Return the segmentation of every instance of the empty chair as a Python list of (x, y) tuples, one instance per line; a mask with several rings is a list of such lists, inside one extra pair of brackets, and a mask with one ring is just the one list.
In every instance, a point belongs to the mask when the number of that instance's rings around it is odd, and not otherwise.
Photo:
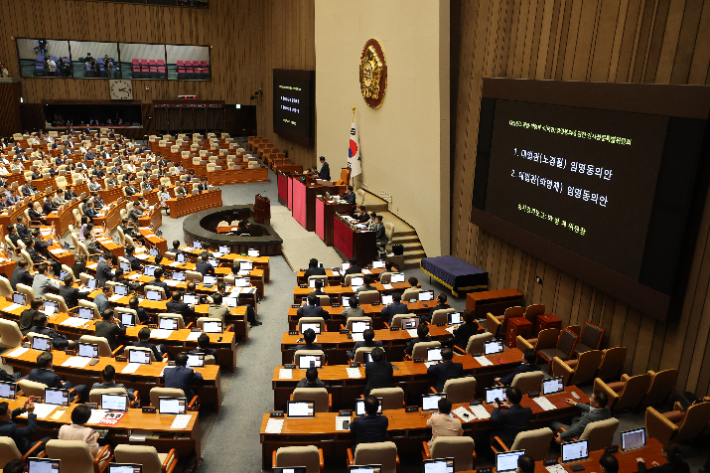
[(506, 445), (500, 437), (495, 436), (491, 444), (492, 450), (496, 453), (514, 450), (525, 450), (526, 454), (531, 456), (536, 462), (548, 459), (549, 448), (553, 435), (553, 431), (547, 427), (538, 429), (529, 430), (518, 433), (512, 446)]
[(558, 357), (563, 361), (571, 358), (577, 341), (577, 335), (566, 328), (561, 331), (556, 347), (544, 349), (538, 351), (538, 356), (545, 360), (549, 364), (548, 371), (551, 371), (551, 361), (554, 357)]
[(370, 395), (381, 398), (382, 409), (400, 409), (405, 406), (404, 390), (400, 387), (390, 387), (386, 388), (375, 388), (370, 391)]
[(158, 453), (157, 449), (152, 446), (119, 444), (114, 451), (115, 461), (118, 463), (128, 463), (141, 464), (143, 467), (143, 473), (168, 473), (172, 472), (178, 462), (179, 458), (175, 449), (170, 449), (168, 453)]
[(560, 330), (555, 328), (550, 328), (539, 331), (537, 338), (529, 339), (525, 339), (521, 336), (517, 336), (516, 341), (516, 347), (523, 352), (526, 349), (534, 349), (536, 352), (545, 349), (555, 348), (559, 338)]
[(402, 327), (402, 319), (412, 318), (415, 317), (419, 317), (415, 314), (411, 314), (410, 313), (406, 314), (399, 314), (395, 315), (392, 319), (391, 327)]
[(23, 336), (16, 322), (4, 319), (0, 319), (0, 345), (7, 348), (14, 348), (19, 346), (22, 344)]
[(652, 377), (650, 373), (646, 373), (632, 376), (626, 374), (622, 375), (621, 381), (606, 383), (599, 378), (595, 379), (594, 386), (594, 391), (599, 390), (606, 393), (609, 400), (608, 407), (612, 410), (622, 410), (639, 406), (649, 389)]
[(401, 299), (401, 300), (404, 304), (412, 299), (418, 300), (419, 294), (422, 290), (418, 288), (407, 288), (403, 293)]
[(456, 351), (462, 354), (467, 355), (465, 354), (471, 355), (475, 353), (484, 353), (484, 343), (494, 340), (494, 336), (489, 332), (485, 332), (483, 333), (470, 336), (467, 345), (465, 353), (457, 346), (455, 344), (452, 348)]
[[(150, 390), (149, 396), (150, 404), (154, 407), (159, 407), (159, 401), (160, 397), (175, 398), (184, 398), (185, 394), (183, 389), (159, 387), (155, 387)], [(188, 410), (192, 411), (199, 410), (199, 398), (197, 394), (191, 399), (193, 400), (188, 399)]]
[(5, 465), (11, 461), (20, 458), (25, 465), (29, 456), (36, 456), (44, 447), (44, 442), (40, 441), (35, 442), (30, 450), (23, 455), (17, 447), (15, 441), (11, 438), (3, 435), (0, 439), (0, 465)]
[(324, 469), (324, 459), (322, 449), (312, 445), (307, 446), (295, 446), (281, 447), (272, 453), (272, 465), (275, 467), (291, 467), (298, 466), (306, 468), (306, 473), (322, 473)]
[(315, 388), (306, 387), (302, 388), (296, 388), (291, 395), (291, 400), (296, 401), (315, 401), (315, 412), (329, 412), (332, 407), (332, 397), (328, 392), (326, 388)]
[(62, 440), (52, 439), (47, 442), (46, 447), (47, 457), (60, 460), (60, 473), (98, 473), (106, 462), (100, 462), (100, 460), (110, 448), (107, 444), (100, 450), (95, 459), (92, 455), (88, 445), (84, 440)]
[(374, 302), (381, 302), (381, 297), (379, 291), (375, 290), (367, 290), (365, 291), (361, 291), (358, 295), (359, 302), (361, 305), (366, 304), (371, 304)]
[(352, 361), (358, 363), (364, 363), (366, 354), (370, 354), (375, 347), (359, 347), (355, 352)]
[(592, 350), (597, 350), (600, 348), (605, 330), (598, 326), (587, 321), (586, 320), (580, 338), (574, 349), (575, 354), (583, 353)]
[(546, 309), (544, 304), (532, 304), (527, 307), (523, 315), (526, 319), (535, 324), (537, 316), (545, 314)]
[(674, 410), (666, 413), (661, 413), (653, 407), (647, 407), (645, 414), (645, 425), (648, 437), (654, 437), (664, 445), (669, 441), (680, 442), (696, 438), (704, 434), (710, 421), (710, 402), (703, 402), (692, 405), (685, 411)]
[(598, 350), (593, 350), (580, 354), (577, 359), (564, 361), (557, 357), (553, 358), (552, 363), (552, 373), (554, 377), (563, 377), (564, 385), (579, 385), (593, 381), (601, 363), (604, 354)]
[(81, 343), (93, 344), (97, 344), (99, 349), (99, 357), (114, 357), (116, 353), (120, 353), (124, 346), (122, 345), (116, 348), (116, 350), (111, 350), (109, 345), (107, 339), (103, 337), (99, 337), (88, 335), (84, 335), (79, 338)]
[(347, 448), (347, 466), (358, 465), (382, 464), (381, 473), (397, 473), (399, 469), (399, 458), (397, 454), (397, 448), (395, 443), (390, 441), (385, 442), (365, 443), (358, 444), (353, 455), (351, 448)]
[(487, 313), (486, 320), (486, 329), (496, 337), (499, 333), (504, 333), (507, 323), (508, 318), (515, 317), (520, 317), (524, 316), (524, 309), (520, 306), (514, 306), (506, 309), (505, 310), (503, 315), (495, 315), (491, 313)]
[(624, 365), (627, 352), (627, 347), (615, 347), (603, 350), (603, 358), (596, 376), (602, 380), (617, 379)]
[(432, 443), (431, 448), (426, 441), (423, 441), (423, 450), (422, 455), (424, 459), (450, 458), (454, 457), (454, 463), (455, 471), (466, 471), (475, 470), (476, 464), (475, 443), (472, 437), (466, 436), (438, 436)]
[(29, 379), (19, 379), (17, 384), (21, 391), (24, 396), (34, 396), (40, 398), (44, 397), (47, 386), (45, 384), (28, 380)]
[(540, 391), (544, 374), (542, 371), (535, 371), (531, 372), (519, 373), (512, 379), (511, 386), (516, 387), (524, 394), (536, 391)]
[(188, 270), (185, 272), (186, 280), (189, 281), (196, 281), (200, 282), (203, 280), (203, 276), (201, 272)]
[(641, 404), (643, 406), (656, 405), (665, 402), (673, 392), (677, 381), (678, 371), (674, 369), (669, 369), (657, 372), (650, 371), (648, 372), (652, 377), (649, 389)]
[(431, 322), (432, 325), (436, 325), (440, 323), (448, 323), (448, 314), (457, 312), (456, 309), (449, 308), (447, 309), (439, 309), (433, 312)]
[(34, 299), (35, 299), (35, 295), (34, 291), (31, 287), (21, 283), (17, 283), (16, 285), (17, 291), (23, 294), (27, 295), (27, 300), (28, 302)]
[(469, 402), (474, 400), (477, 382), (476, 378), (471, 376), (472, 377), (466, 377), (450, 379), (445, 382), (442, 392), (447, 394), (447, 399), (453, 404), (464, 402)]

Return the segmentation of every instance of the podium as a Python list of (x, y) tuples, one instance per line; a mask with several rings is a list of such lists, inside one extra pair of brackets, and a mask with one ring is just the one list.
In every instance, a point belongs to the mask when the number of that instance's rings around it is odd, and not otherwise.
[(254, 220), (256, 223), (268, 225), (270, 224), (270, 199), (269, 199), (258, 194), (255, 196), (254, 211)]

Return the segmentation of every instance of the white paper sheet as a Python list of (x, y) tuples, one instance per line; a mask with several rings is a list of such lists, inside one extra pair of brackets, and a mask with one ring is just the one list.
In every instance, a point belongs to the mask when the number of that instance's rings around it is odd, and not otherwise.
[(129, 441), (138, 442), (145, 442), (146, 439), (149, 433), (152, 433), (148, 431), (132, 431), (130, 436), (129, 437)]
[(539, 397), (533, 398), (533, 401), (537, 404), (545, 411), (549, 411), (554, 410), (556, 409), (555, 405), (550, 402), (547, 398), (541, 396)]
[(392, 290), (393, 288), (393, 286), (391, 284), (387, 283), (385, 284), (383, 284), (384, 289), (387, 290)]
[(122, 298), (123, 296), (119, 294), (113, 294), (109, 299), (109, 301), (114, 302), (116, 302)]
[[(58, 406), (49, 404), (39, 403), (35, 403), (35, 408), (34, 412), (38, 419), (43, 419), (50, 415)], [(26, 412), (17, 417), (22, 417), (26, 418), (28, 416), (28, 412)]]
[(562, 465), (558, 464), (556, 464), (552, 465), (546, 466), (547, 471), (550, 473), (567, 473), (567, 471)]
[(362, 376), (359, 368), (346, 368), (346, 372), (347, 372), (349, 378), (361, 378)]
[(474, 357), (474, 359), (482, 366), (492, 366), (493, 364), (493, 362), (492, 362), (485, 357), (483, 356)]
[(188, 414), (184, 414), (182, 415), (176, 415), (176, 416), (171, 426), (171, 429), (184, 429), (188, 427), (190, 420), (191, 422), (192, 415)]
[(267, 425), (265, 429), (265, 433), (272, 434), (280, 434), (282, 430), (285, 419), (281, 418), (269, 418)]
[(458, 327), (458, 325), (454, 325), (454, 326), (447, 327), (445, 330), (450, 333), (453, 334), (454, 330)]
[(179, 286), (180, 281), (174, 280), (165, 280), (165, 283), (170, 287), (176, 287), (178, 284)]
[(343, 427), (343, 423), (346, 421), (350, 422), (351, 418), (348, 416), (336, 416), (335, 423), (335, 427), (336, 431), (349, 431), (349, 425), (347, 429)]
[(279, 379), (293, 379), (293, 370), (291, 369), (283, 369), (283, 368), (279, 370)]
[(108, 412), (108, 410), (98, 409), (92, 409), (91, 411), (91, 415), (88, 421), (86, 422), (89, 424), (98, 424), (98, 423)]
[(186, 340), (191, 341), (191, 340), (195, 340), (196, 341), (202, 333), (203, 332), (191, 332), (188, 336)]
[(407, 332), (411, 338), (417, 338), (418, 336), (417, 330), (415, 329), (406, 329)]
[(59, 324), (61, 325), (75, 327), (79, 327), (84, 325), (89, 322), (88, 321), (88, 320), (78, 317), (70, 317), (68, 318)]
[(428, 368), (438, 363), (434, 362), (426, 362), (424, 363), (427, 368)]
[(361, 333), (353, 333), (352, 336), (352, 340), (356, 342), (363, 341), (364, 341), (363, 334)]
[(13, 304), (10, 305), (1, 310), (4, 310), (2, 311), (10, 312), (16, 309), (24, 307), (26, 307), (21, 305), (13, 303)]
[(362, 269), (362, 273), (368, 275), (373, 273), (370, 270), (366, 269)]
[(490, 414), (489, 413), (483, 405), (478, 405), (474, 406), (469, 406), (469, 408), (474, 415), (479, 419), (486, 419), (490, 418)]
[(121, 372), (124, 373), (130, 374), (135, 372), (141, 365), (140, 363), (128, 363), (122, 370)]
[(150, 334), (151, 338), (161, 339), (165, 339), (169, 338), (173, 331), (169, 330), (161, 329), (153, 329)]
[(466, 423), (475, 420), (476, 416), (471, 412), (463, 406), (461, 406), (451, 411), (452, 413), (459, 417), (462, 422)]
[(73, 356), (64, 361), (60, 366), (70, 367), (83, 368), (88, 365), (92, 358), (79, 356)]
[(6, 356), (11, 357), (18, 357), (20, 356), (29, 350), (29, 348), (19, 347), (18, 347)]

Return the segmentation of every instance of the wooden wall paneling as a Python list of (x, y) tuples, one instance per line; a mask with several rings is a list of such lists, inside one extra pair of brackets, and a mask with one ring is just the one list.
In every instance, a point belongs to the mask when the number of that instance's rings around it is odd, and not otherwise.
[(619, 26), (615, 19), (619, 17), (621, 0), (604, 0), (599, 3), (597, 25), (594, 35), (593, 56), (590, 62), (590, 70), (588, 76), (588, 80), (593, 81), (605, 81), (609, 80), (611, 59), (615, 44), (618, 42)]
[[(555, 0), (545, 0), (541, 13), (542, 15), (539, 42), (537, 50), (536, 64), (535, 68), (534, 77), (539, 80), (546, 78), (546, 72), (550, 64), (550, 56), (554, 51), (554, 31), (552, 27), (555, 17), (556, 6), (559, 2)], [(535, 47), (532, 51), (535, 52)]]
[[(681, 25), (684, 16), (686, 0), (671, 0), (667, 2), (668, 8), (665, 19), (665, 25), (663, 29), (661, 45), (658, 54), (657, 69), (654, 78), (654, 82), (666, 84), (670, 82), (671, 75), (678, 44)], [(686, 23), (686, 29), (691, 30), (691, 28)]]
[(625, 35), (624, 35), (627, 23), (630, 19), (627, 16), (629, 4), (629, 0), (622, 0), (619, 2), (618, 17), (610, 20), (616, 22), (616, 28), (614, 34), (614, 40), (612, 48), (608, 74), (606, 81), (615, 82), (617, 77), (619, 63), (619, 59)]
[(558, 278), (558, 284), (556, 289), (555, 300), (551, 313), (558, 314), (565, 324), (569, 324), (570, 322), (572, 312), (572, 308), (575, 302), (578, 304), (579, 302), (575, 280), (571, 275), (560, 271)]
[[(619, 346), (627, 347), (628, 353), (632, 355), (627, 357), (624, 366), (624, 373), (636, 374), (639, 372), (634, 372), (633, 369), (634, 363), (637, 357), (643, 356), (643, 350), (640, 354), (637, 350), (638, 336), (642, 315), (639, 311), (627, 306), (624, 316), (625, 316), (625, 322), (621, 334), (621, 339)], [(611, 329), (615, 331), (613, 324)]]
[(674, 53), (673, 62), (668, 68), (670, 72), (670, 77), (669, 82), (673, 84), (684, 84), (688, 83), (689, 74), (694, 53), (695, 45), (697, 40), (703, 6), (704, 2), (691, 1), (686, 4), (682, 19), (682, 24), (677, 25), (679, 28), (678, 39)]
[(649, 317), (645, 317), (633, 307), (628, 310), (639, 313), (640, 321), (640, 325), (637, 335), (636, 347), (633, 359), (633, 363), (628, 372), (636, 374), (652, 369), (650, 365), (652, 346), (655, 324), (655, 319)]
[(699, 38), (706, 38), (710, 37), (710, 2), (703, 2), (703, 8), (700, 17), (698, 30), (694, 45), (693, 54), (690, 66), (688, 81), (691, 84), (704, 84), (708, 74), (708, 69), (710, 66), (710, 42), (706, 41), (699, 41)]
[(707, 391), (710, 380), (710, 372), (707, 368), (710, 364), (705, 363), (710, 360), (710, 350), (708, 350), (708, 335), (710, 332), (710, 304), (705, 303), (696, 331), (697, 335), (693, 349), (692, 358), (693, 362), (689, 367), (687, 387), (691, 391)]

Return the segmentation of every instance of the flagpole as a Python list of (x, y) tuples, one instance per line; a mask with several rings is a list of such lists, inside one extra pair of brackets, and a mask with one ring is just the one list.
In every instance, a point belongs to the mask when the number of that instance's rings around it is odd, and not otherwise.
[(354, 122), (355, 114), (356, 107), (354, 105), (352, 108), (353, 115), (352, 113), (352, 122)]

